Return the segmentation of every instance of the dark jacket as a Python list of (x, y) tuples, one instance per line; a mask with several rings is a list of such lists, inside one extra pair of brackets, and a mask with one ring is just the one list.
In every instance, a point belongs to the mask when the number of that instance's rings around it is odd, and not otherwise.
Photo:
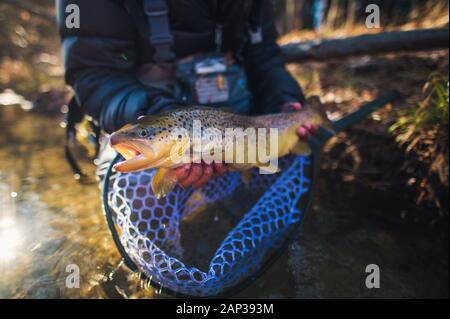
[[(86, 113), (97, 119), (103, 129), (109, 133), (145, 114), (154, 114), (170, 107), (183, 104), (173, 97), (171, 93), (155, 88), (146, 87), (138, 81), (136, 72), (140, 64), (151, 62), (152, 52), (143, 43), (148, 40), (140, 36), (136, 23), (126, 9), (123, 0), (57, 0), (59, 28), (62, 38), (62, 46), (65, 63), (67, 83), (73, 87), (78, 101)], [(219, 0), (219, 9), (213, 12), (211, 4), (213, 0), (168, 0), (171, 30), (175, 39), (174, 50), (178, 58), (197, 53), (215, 51), (214, 33), (217, 19), (224, 24), (223, 52), (231, 51), (240, 55), (248, 77), (249, 87), (254, 99), (252, 113), (266, 113), (277, 112), (282, 104), (289, 102), (303, 101), (303, 95), (297, 83), (285, 69), (284, 63), (276, 40), (277, 34), (274, 23), (271, 0), (262, 0), (262, 22), (264, 41), (258, 44), (250, 44), (246, 37), (249, 17), (244, 12), (243, 4), (251, 0)], [(72, 3), (79, 5), (81, 21), (79, 29), (67, 29), (64, 22), (66, 18), (65, 7)], [(142, 8), (142, 0), (135, 0)]]

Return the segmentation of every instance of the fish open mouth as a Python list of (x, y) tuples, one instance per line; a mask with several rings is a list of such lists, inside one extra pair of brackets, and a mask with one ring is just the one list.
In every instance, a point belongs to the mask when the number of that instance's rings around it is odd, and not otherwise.
[(113, 167), (118, 172), (126, 173), (143, 170), (151, 168), (153, 163), (157, 160), (156, 155), (152, 146), (138, 141), (117, 141), (117, 139), (111, 138), (111, 146), (119, 153), (126, 159)]
[(113, 145), (113, 148), (117, 151), (127, 160), (129, 160), (139, 156), (142, 155), (142, 152), (136, 147), (130, 144), (123, 143), (119, 143), (121, 144)]

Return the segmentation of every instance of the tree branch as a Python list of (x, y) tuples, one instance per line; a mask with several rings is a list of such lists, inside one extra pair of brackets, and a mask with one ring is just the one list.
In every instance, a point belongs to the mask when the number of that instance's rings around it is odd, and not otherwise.
[(375, 54), (393, 52), (422, 51), (442, 49), (449, 49), (449, 28), (433, 29), (408, 31), (386, 32), (377, 34), (365, 35), (341, 39), (327, 39), (289, 44), (282, 46), (282, 50), (288, 62), (299, 62), (309, 60), (325, 60), (337, 58), (344, 58), (352, 56), (371, 55)]

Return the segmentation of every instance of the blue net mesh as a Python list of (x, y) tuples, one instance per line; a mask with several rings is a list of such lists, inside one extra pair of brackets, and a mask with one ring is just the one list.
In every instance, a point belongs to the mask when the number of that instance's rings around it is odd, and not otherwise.
[(302, 214), (298, 204), (310, 189), (309, 168), (311, 160), (305, 157), (286, 157), (280, 161), (281, 173), (273, 175), (262, 175), (255, 169), (250, 183), (246, 186), (241, 182), (240, 173), (229, 173), (220, 178), (212, 180), (200, 190), (177, 188), (165, 198), (157, 199), (152, 192), (150, 184), (155, 171), (151, 170), (142, 172), (126, 174), (115, 173), (108, 176), (108, 204), (119, 232), (121, 242), (130, 258), (141, 272), (153, 281), (174, 292), (194, 296), (209, 296), (216, 295), (237, 284), (255, 273), (269, 256), (282, 244), (290, 228), (301, 220)]

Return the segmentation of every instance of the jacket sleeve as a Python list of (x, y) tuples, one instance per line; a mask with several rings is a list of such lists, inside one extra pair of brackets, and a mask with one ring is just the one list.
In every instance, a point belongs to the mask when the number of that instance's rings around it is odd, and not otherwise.
[[(136, 40), (138, 36), (130, 17), (119, 1), (111, 0), (57, 0), (57, 13), (59, 30), (62, 37), (62, 49), (64, 58), (66, 82), (74, 88), (77, 100), (84, 111), (98, 121), (100, 125), (105, 131), (110, 133), (131, 122), (141, 115), (156, 113), (168, 108), (181, 104), (170, 93), (158, 88), (150, 88), (140, 83), (136, 74)], [(65, 10), (70, 3), (79, 6), (80, 28), (67, 28), (65, 21), (69, 14)]]
[(280, 49), (276, 41), (278, 34), (276, 30), (273, 9), (271, 0), (263, 0), (261, 16), (263, 37), (263, 42), (256, 44), (248, 43), (244, 50), (244, 61), (250, 89), (254, 98), (253, 108), (252, 113), (259, 113), (263, 114), (279, 112), (282, 105), (288, 102), (299, 102), (304, 103), (305, 99), (302, 90), (297, 82), (285, 68), (285, 62)]

